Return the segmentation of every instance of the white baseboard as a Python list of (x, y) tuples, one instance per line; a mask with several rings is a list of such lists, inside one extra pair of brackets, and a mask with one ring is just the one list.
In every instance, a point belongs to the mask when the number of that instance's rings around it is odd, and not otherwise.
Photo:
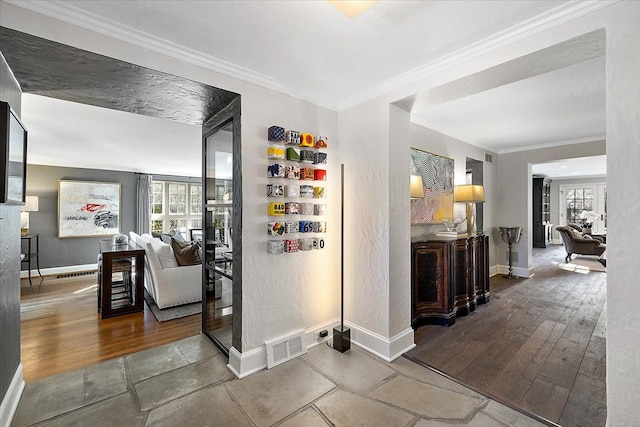
[(261, 347), (247, 352), (241, 353), (232, 346), (229, 353), (229, 363), (227, 366), (239, 380), (251, 374), (266, 368), (267, 366), (267, 355), (265, 346), (261, 346)]
[(9, 427), (13, 419), (25, 386), (25, 383), (23, 379), (23, 373), (22, 364), (19, 364), (7, 391), (0, 405), (0, 427)]
[[(340, 322), (338, 318), (312, 327), (305, 330), (306, 337), (307, 349), (309, 349), (328, 340), (332, 337), (333, 328), (339, 326)], [(319, 338), (319, 332), (327, 329), (328, 336), (324, 338)]]
[[(351, 339), (352, 343), (388, 362), (392, 362), (406, 352), (415, 347), (414, 338), (414, 330), (410, 327), (393, 337), (389, 339), (360, 327), (344, 322), (351, 330)], [(256, 349), (242, 353), (238, 352), (234, 347), (230, 348), (228, 369), (232, 371), (235, 376), (240, 379), (266, 368), (267, 364), (267, 355), (265, 345)], [(340, 324), (338, 320), (332, 320), (305, 330), (308, 349), (332, 338), (332, 329)], [(326, 329), (329, 333), (327, 338), (316, 338), (319, 332)]]
[(391, 362), (401, 356), (401, 355), (415, 347), (414, 338), (414, 330), (410, 327), (395, 336), (388, 339), (376, 333), (367, 330), (356, 325), (351, 324), (344, 322), (351, 330), (351, 339), (354, 344), (388, 362)]
[[(525, 278), (529, 278), (534, 275), (532, 267), (528, 268), (520, 267), (512, 267), (512, 274), (519, 277)], [(497, 265), (497, 274), (509, 274), (509, 265)]]
[(489, 270), (489, 276), (492, 277), (498, 274), (498, 269), (497, 265), (493, 265), (495, 266), (491, 266)]
[[(250, 351), (241, 353), (233, 347), (229, 351), (229, 363), (227, 366), (234, 374), (239, 379), (266, 368), (267, 366), (267, 354), (265, 345)], [(307, 345), (307, 349), (311, 348), (331, 338), (333, 327), (339, 325), (339, 320), (332, 320), (305, 330), (305, 337)], [(325, 338), (319, 338), (318, 335), (321, 330), (327, 330), (329, 335)]]
[[(44, 268), (40, 269), (40, 272), (43, 276), (48, 275), (55, 275), (67, 273), (79, 272), (86, 271), (97, 270), (97, 263), (91, 264), (68, 266), (48, 268)], [(20, 272), (20, 278), (27, 278), (29, 273), (27, 269)], [(34, 276), (38, 277), (38, 270), (31, 270), (31, 277), (33, 278)]]

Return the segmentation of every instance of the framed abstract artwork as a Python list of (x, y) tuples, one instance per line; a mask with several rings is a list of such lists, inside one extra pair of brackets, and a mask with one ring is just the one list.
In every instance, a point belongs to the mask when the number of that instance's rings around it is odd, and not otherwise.
[(440, 223), (443, 218), (453, 218), (454, 188), (454, 160), (418, 149), (411, 147), (410, 160), (410, 174), (421, 176), (424, 189), (424, 198), (411, 200), (411, 225)]
[(110, 236), (120, 233), (120, 201), (121, 183), (63, 180), (59, 180), (58, 203), (58, 238), (77, 237)]

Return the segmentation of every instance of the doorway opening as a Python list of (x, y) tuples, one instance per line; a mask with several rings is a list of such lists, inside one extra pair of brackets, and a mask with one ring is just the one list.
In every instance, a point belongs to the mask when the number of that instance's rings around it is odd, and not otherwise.
[[(3, 55), (24, 92), (93, 106), (166, 119), (203, 127), (207, 121), (233, 103), (239, 107), (239, 95), (235, 93), (190, 80), (79, 49), (6, 28), (0, 26), (0, 37)], [(80, 254), (92, 254), (94, 263), (97, 250), (97, 238), (76, 239), (59, 241), (53, 233), (50, 237), (60, 251), (70, 250), (71, 246)], [(98, 353), (98, 359), (87, 360), (87, 365), (105, 359)], [(241, 204), (241, 193), (237, 191), (234, 203)], [(241, 233), (234, 233), (233, 242), (240, 242)], [(239, 253), (241, 245), (237, 243), (232, 251)], [(126, 155), (126, 147), (122, 147), (121, 155)], [(232, 166), (240, 171), (240, 162)], [(234, 339), (240, 341), (240, 329)], [(73, 126), (73, 118), (69, 118), (69, 126)], [(130, 205), (128, 212), (136, 211)], [(238, 309), (234, 317), (241, 314)], [(239, 142), (239, 122), (237, 128)], [(142, 349), (138, 347), (131, 352)], [(126, 233), (131, 230), (121, 230)]]

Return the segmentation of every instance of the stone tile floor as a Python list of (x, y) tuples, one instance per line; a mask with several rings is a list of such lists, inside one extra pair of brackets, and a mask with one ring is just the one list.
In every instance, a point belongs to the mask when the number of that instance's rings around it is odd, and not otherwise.
[(402, 357), (391, 363), (386, 363), (355, 347), (342, 354), (323, 344), (310, 349), (307, 354), (271, 369), (261, 371), (240, 380), (236, 379), (226, 367), (227, 360), (204, 336), (200, 335), (105, 362), (85, 369), (58, 375), (27, 383), (12, 426), (212, 426), (417, 426), (422, 427), (449, 426), (542, 426), (539, 422), (479, 394)]

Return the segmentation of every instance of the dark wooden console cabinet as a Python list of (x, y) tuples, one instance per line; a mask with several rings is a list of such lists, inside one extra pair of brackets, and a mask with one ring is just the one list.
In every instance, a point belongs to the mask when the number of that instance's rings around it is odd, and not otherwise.
[(458, 239), (436, 238), (426, 241), (412, 243), (412, 326), (416, 328), (424, 324), (452, 325), (457, 316), (464, 316), (475, 310), (478, 304), (488, 303), (490, 298), (489, 286), (488, 235), (478, 235), (473, 237)]

